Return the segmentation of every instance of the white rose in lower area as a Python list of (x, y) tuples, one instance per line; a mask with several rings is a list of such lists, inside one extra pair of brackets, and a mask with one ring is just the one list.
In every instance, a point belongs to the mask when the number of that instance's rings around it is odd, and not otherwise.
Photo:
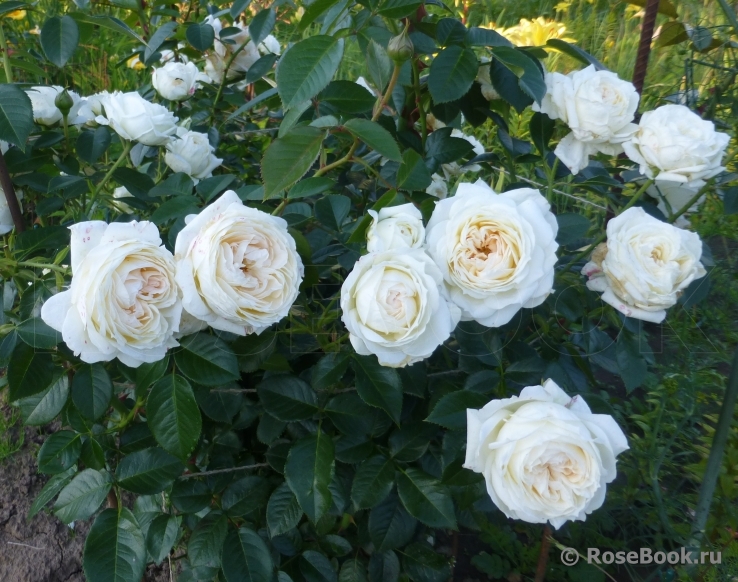
[(379, 252), (389, 250), (400, 250), (408, 248), (417, 248), (422, 247), (425, 241), (425, 231), (420, 211), (413, 204), (409, 203), (403, 205), (383, 208), (378, 211), (368, 210), (373, 220), (367, 231), (367, 251), (372, 252)]
[(649, 215), (641, 208), (633, 207), (609, 221), (607, 227), (607, 242), (598, 246), (581, 272), (588, 277), (587, 287), (591, 290), (603, 293), (601, 299), (629, 317), (656, 323), (663, 321), (666, 315), (666, 309), (674, 305), (683, 291), (691, 282), (704, 276), (706, 272), (701, 263), (702, 243), (698, 235), (663, 222)]
[(728, 134), (715, 131), (715, 125), (710, 121), (704, 120), (684, 105), (668, 104), (643, 114), (636, 131), (631, 140), (623, 144), (626, 156), (640, 165), (640, 172), (650, 178), (683, 184), (688, 187), (701, 188), (707, 180), (726, 169), (720, 164), (730, 139)]
[(183, 172), (189, 175), (197, 183), (201, 180), (212, 176), (212, 171), (221, 165), (223, 160), (218, 158), (214, 154), (214, 149), (211, 145), (206, 134), (186, 130), (179, 128), (177, 132), (177, 137), (169, 142), (166, 146), (165, 162), (167, 166), (175, 172)]
[(608, 71), (598, 71), (591, 65), (584, 69), (564, 75), (557, 73), (545, 73), (547, 92), (540, 105), (534, 104), (532, 109), (546, 114), (552, 119), (561, 119), (572, 131), (556, 146), (555, 155), (575, 174), (588, 165), (589, 156), (600, 152), (615, 156), (623, 151), (622, 143), (630, 138), (637, 128), (633, 121), (639, 102), (639, 96), (633, 84), (620, 79), (616, 74)]
[(125, 365), (133, 367), (162, 360), (168, 349), (179, 345), (172, 337), (178, 329), (182, 306), (175, 278), (175, 264), (172, 254), (162, 246), (157, 228), (152, 222), (105, 223), (98, 220), (71, 225), (71, 263), (73, 276), (70, 288), (53, 296), (43, 304), (41, 316), (48, 325), (62, 333), (63, 340), (71, 350), (85, 362), (92, 363), (118, 358)]
[[(34, 121), (40, 125), (48, 126), (55, 125), (63, 120), (62, 112), (58, 108), (55, 103), (55, 98), (65, 89), (60, 86), (37, 86), (25, 91), (31, 101), (33, 112)], [(86, 101), (73, 91), (68, 91), (69, 96), (73, 99), (73, 104), (70, 110), (67, 118), (70, 125), (82, 125), (92, 120), (92, 113), (86, 105)]]
[(403, 367), (428, 358), (451, 334), (460, 318), (460, 310), (446, 300), (442, 286), (442, 275), (429, 257), (421, 249), (407, 249), (403, 251), (390, 250), (361, 257), (342, 285), (341, 292), (342, 319), (350, 334), (350, 340), (356, 352), (362, 355), (375, 354), (382, 366)]
[(557, 248), (556, 237), (558, 225), (547, 201), (537, 190), (524, 188), (497, 194), (483, 181), (479, 180), (474, 184), (460, 183), (455, 196), (438, 202), (426, 230), (428, 252), (441, 270), (452, 301), (462, 309), (462, 320), (474, 320), (487, 327), (496, 327), (506, 324), (522, 307), (531, 308), (540, 305), (552, 291)]
[(582, 521), (604, 503), (607, 485), (616, 478), (616, 456), (629, 448), (624, 433), (611, 416), (592, 413), (584, 400), (578, 396), (571, 398), (551, 379), (542, 385), (523, 388), (519, 397), (491, 401), (480, 410), (467, 409), (467, 446), (464, 467), (484, 476), (488, 493), (494, 503), (507, 517), (533, 523), (549, 522), (556, 529), (568, 521)]
[(177, 130), (177, 118), (167, 109), (161, 105), (149, 102), (136, 92), (115, 92), (108, 94), (101, 94), (96, 105), (104, 109), (104, 115), (99, 115), (95, 121), (102, 125), (108, 125), (121, 137), (126, 140), (136, 141), (149, 146), (161, 146), (168, 143)]
[(244, 335), (261, 332), (287, 315), (298, 294), (303, 275), (303, 265), (294, 240), (287, 231), (287, 223), (282, 219), (243, 205), (235, 191), (227, 191), (215, 202), (196, 215), (187, 216), (185, 228), (178, 234), (175, 247), (175, 256), (177, 263), (177, 281), (182, 289), (184, 308), (194, 317), (206, 322), (213, 328)]
[(193, 63), (183, 63), (170, 61), (160, 68), (155, 68), (152, 75), (152, 86), (162, 97), (171, 101), (182, 101), (191, 97), (195, 92), (198, 86), (198, 81), (202, 75)]

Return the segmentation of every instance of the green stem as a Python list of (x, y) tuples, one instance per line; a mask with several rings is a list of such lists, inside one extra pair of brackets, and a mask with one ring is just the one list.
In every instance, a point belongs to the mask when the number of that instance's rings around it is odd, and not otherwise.
[(709, 185), (707, 185), (700, 189), (679, 211), (675, 213), (670, 216), (668, 222), (673, 224), (676, 220), (689, 210), (704, 194)]
[(0, 24), (0, 51), (2, 51), (4, 69), (7, 83), (13, 83), (13, 78), (12, 71), (8, 54), (8, 49), (5, 35), (3, 27)]
[(546, 169), (547, 175), (547, 193), (546, 197), (550, 203), (553, 191), (556, 173), (559, 165), (560, 161), (558, 157), (556, 157), (552, 167), (549, 167), (548, 163), (544, 163)]
[(99, 184), (98, 184), (91, 197), (87, 206), (86, 211), (88, 213), (90, 212), (94, 203), (98, 196), (112, 176), (115, 170), (123, 163), (133, 147), (132, 141), (127, 141), (121, 154)]
[(738, 396), (738, 348), (735, 353), (727, 387), (713, 439), (707, 464), (700, 489), (688, 547), (691, 552), (698, 551), (705, 533), (705, 529), (717, 482), (721, 470), (724, 452), (727, 440), (731, 433), (735, 407)]
[[(579, 253), (564, 267), (563, 272), (567, 272), (573, 265), (593, 251), (598, 245), (606, 239), (607, 235), (605, 229), (586, 249), (585, 249)], [(654, 183), (653, 178), (644, 183), (642, 186), (618, 214), (619, 215), (635, 205), (649, 187)]]
[(284, 198), (280, 203), (275, 209), (272, 213), (273, 216), (281, 216), (283, 210), (287, 203), (287, 198)]
[(395, 64), (393, 72), (385, 92), (376, 106), (372, 117), (372, 121), (376, 121), (380, 116), (393, 91), (399, 78), (401, 69), (401, 65)]
[(734, 10), (726, 0), (718, 0), (718, 3), (723, 11), (726, 17), (730, 23), (736, 33), (738, 33), (738, 18)]
[(416, 99), (416, 103), (419, 114), (419, 121), (421, 129), (421, 142), (424, 151), (427, 138), (427, 128), (426, 113), (423, 107), (421, 96), (420, 73), (417, 61), (414, 57), (411, 62), (412, 62), (414, 88)]
[(235, 51), (234, 51), (227, 61), (223, 73), (223, 77), (216, 94), (211, 111), (211, 119), (215, 119), (216, 108), (222, 94), (227, 81), (227, 76), (231, 66), (235, 59), (244, 49), (248, 43), (245, 43)]
[(59, 265), (47, 263), (42, 263), (30, 261), (20, 261), (16, 264), (21, 267), (36, 268), (47, 269), (61, 273), (66, 274), (68, 269)]

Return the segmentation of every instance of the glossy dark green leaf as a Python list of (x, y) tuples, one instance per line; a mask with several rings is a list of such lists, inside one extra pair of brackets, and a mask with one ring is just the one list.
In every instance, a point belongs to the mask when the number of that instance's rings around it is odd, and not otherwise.
[(227, 518), (221, 511), (212, 511), (200, 520), (190, 536), (187, 548), (188, 558), (191, 565), (213, 568), (220, 567), (224, 543), (227, 533)]
[(418, 522), (406, 511), (396, 493), (391, 493), (386, 499), (370, 511), (368, 525), (368, 532), (377, 552), (383, 552), (400, 547), (408, 543), (413, 536)]
[(92, 516), (103, 503), (112, 485), (112, 479), (106, 471), (100, 471), (92, 469), (86, 469), (74, 477), (72, 481), (62, 490), (54, 506), (54, 513), (64, 524), (69, 524), (77, 520), (85, 520)]
[(50, 327), (41, 318), (31, 318), (19, 324), (16, 329), (18, 335), (24, 342), (33, 347), (43, 349), (53, 348), (62, 341), (61, 333)]
[(313, 550), (308, 550), (301, 555), (299, 565), (306, 582), (337, 582), (337, 576), (330, 561), (325, 555)]
[(101, 417), (108, 408), (113, 392), (113, 386), (107, 371), (101, 363), (89, 365), (83, 365), (76, 371), (72, 383), (72, 400), (79, 411), (86, 419), (94, 421)]
[(392, 460), (380, 455), (378, 455), (367, 460), (358, 467), (352, 484), (351, 497), (356, 509), (368, 509), (374, 507), (386, 498), (394, 486), (395, 468)]
[(267, 506), (266, 519), (270, 537), (274, 537), (285, 533), (291, 530), (297, 526), (303, 514), (297, 499), (287, 483), (282, 483), (271, 495)]
[(432, 423), (437, 424), (449, 429), (462, 429), (466, 427), (467, 413), (467, 409), (474, 409), (481, 408), (489, 401), (489, 397), (481, 393), (464, 390), (460, 390), (444, 395), (436, 404), (431, 413), (426, 420)]
[(254, 44), (259, 45), (271, 32), (276, 22), (276, 13), (273, 8), (269, 8), (262, 10), (254, 16), (249, 24), (248, 29), (251, 40)]
[(371, 111), (377, 100), (376, 96), (360, 85), (352, 81), (342, 80), (335, 80), (328, 85), (318, 97), (321, 102), (328, 103), (343, 113), (352, 114), (359, 114)]
[(314, 415), (318, 410), (316, 394), (306, 382), (292, 375), (273, 375), (264, 379), (257, 387), (259, 397), (266, 411), (272, 416), (283, 421), (295, 421), (304, 420)]
[(185, 458), (190, 454), (199, 440), (202, 424), (200, 411), (190, 384), (183, 377), (172, 374), (168, 374), (153, 385), (149, 394), (147, 402), (147, 422), (157, 442), (163, 449), (179, 458)]
[(77, 24), (74, 19), (69, 16), (55, 16), (46, 20), (41, 30), (40, 37), (41, 46), (47, 58), (58, 67), (63, 67), (73, 55), (77, 48), (79, 41), (79, 29)]
[(409, 513), (418, 520), (430, 527), (456, 529), (456, 520), (453, 502), (449, 491), (441, 482), (420, 470), (413, 467), (410, 467), (397, 475), (398, 493), (403, 504)]
[(356, 386), (358, 394), (366, 404), (382, 409), (392, 418), (394, 422), (399, 424), (400, 415), (402, 408), (403, 392), (400, 377), (396, 370), (381, 366), (375, 356), (362, 356), (354, 355), (353, 366), (356, 373)]
[(438, 53), (434, 60), (432, 61), (428, 78), (428, 87), (434, 102), (438, 104), (454, 101), (461, 98), (469, 89), (477, 76), (478, 68), (478, 61), (474, 52), (470, 49), (456, 45), (452, 45)]
[(76, 462), (79, 457), (81, 449), (81, 440), (80, 435), (68, 430), (64, 430), (51, 434), (45, 441), (38, 453), (38, 464), (39, 472), (51, 474), (61, 473), (67, 470)]
[(403, 550), (403, 568), (411, 580), (415, 582), (446, 582), (451, 575), (451, 568), (448, 559), (428, 545), (420, 543), (413, 543)]
[(206, 386), (216, 386), (229, 383), (240, 378), (237, 359), (230, 347), (219, 339), (204, 333), (197, 333), (180, 339), (181, 349), (176, 352), (174, 358), (178, 369), (193, 382)]
[(60, 413), (67, 401), (69, 394), (69, 381), (66, 373), (62, 373), (42, 392), (33, 395), (19, 400), (18, 404), (25, 424), (31, 426), (40, 426), (49, 423)]
[(313, 523), (317, 523), (330, 507), (331, 501), (331, 493), (328, 487), (333, 475), (335, 459), (334, 446), (330, 436), (320, 431), (316, 434), (307, 436), (296, 443), (290, 451), (285, 467), (285, 477), (287, 483), (297, 499), (302, 509)]
[(258, 476), (247, 476), (229, 485), (222, 494), (221, 501), (221, 505), (224, 512), (230, 517), (237, 517), (245, 515), (257, 510), (266, 504), (270, 491), (270, 487), (268, 481)]
[(89, 582), (126, 582), (137, 581), (142, 578), (146, 564), (146, 554), (145, 539), (133, 514), (127, 509), (123, 507), (118, 509), (106, 509), (96, 519), (86, 538), (83, 559), (83, 565), (86, 578)]
[(397, 188), (401, 190), (412, 191), (416, 190), (423, 191), (431, 184), (432, 180), (431, 174), (421, 156), (414, 149), (410, 148), (403, 152), (402, 157), (402, 162), (399, 167), (397, 173)]
[(269, 549), (263, 539), (254, 531), (244, 527), (237, 530), (231, 530), (225, 540), (222, 556), (222, 570), (227, 582), (272, 582), (274, 574), (274, 566)]
[(8, 398), (10, 402), (40, 393), (50, 386), (54, 378), (55, 368), (49, 353), (41, 352), (25, 343), (18, 343), (13, 351), (7, 370), (7, 377), (9, 389)]
[(353, 118), (344, 123), (344, 127), (351, 133), (362, 141), (371, 148), (387, 159), (399, 162), (403, 159), (396, 141), (388, 131), (378, 123), (368, 120), (360, 118)]
[(320, 152), (320, 148), (326, 133), (324, 129), (307, 126), (301, 126), (293, 128), (281, 137), (273, 141), (264, 153), (261, 164), (261, 172), (264, 183), (264, 197), (268, 198), (292, 186), (305, 175), (317, 159)]
[(198, 513), (210, 504), (212, 497), (207, 485), (201, 480), (194, 478), (177, 480), (173, 485), (170, 497), (172, 504), (180, 511), (184, 513)]
[(38, 513), (45, 506), (68, 484), (76, 473), (77, 467), (73, 466), (63, 472), (55, 475), (48, 480), (35, 499), (30, 508), (27, 517), (28, 521), (32, 520)]
[(164, 514), (155, 518), (149, 526), (146, 535), (146, 545), (149, 555), (153, 557), (154, 563), (159, 564), (169, 555), (178, 537), (180, 526), (180, 517)]
[(132, 492), (144, 495), (149, 495), (161, 492), (169, 486), (175, 478), (181, 474), (184, 468), (180, 460), (159, 448), (149, 448), (129, 454), (122, 459), (116, 470), (116, 480), (121, 487)]

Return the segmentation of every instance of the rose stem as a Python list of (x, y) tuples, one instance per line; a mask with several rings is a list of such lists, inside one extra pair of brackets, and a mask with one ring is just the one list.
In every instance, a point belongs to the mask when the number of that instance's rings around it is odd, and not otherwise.
[(22, 233), (25, 229), (22, 213), (20, 207), (7, 167), (4, 156), (0, 150), (0, 187), (2, 187), (13, 222), (15, 227), (16, 233)]
[(551, 528), (546, 524), (543, 529), (543, 532), (541, 540), (541, 545), (538, 562), (535, 579), (535, 582), (544, 582), (549, 556), (549, 552), (551, 540)]

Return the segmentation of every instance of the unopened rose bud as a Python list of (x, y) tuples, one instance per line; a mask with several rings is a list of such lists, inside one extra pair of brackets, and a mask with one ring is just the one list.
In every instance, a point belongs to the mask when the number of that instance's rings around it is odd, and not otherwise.
[(55, 106), (59, 109), (64, 117), (68, 116), (69, 113), (75, 102), (66, 89), (58, 93), (54, 101)]
[(413, 56), (414, 50), (414, 46), (411, 40), (407, 34), (404, 32), (390, 39), (387, 52), (391, 59), (397, 64), (401, 64), (408, 60)]

